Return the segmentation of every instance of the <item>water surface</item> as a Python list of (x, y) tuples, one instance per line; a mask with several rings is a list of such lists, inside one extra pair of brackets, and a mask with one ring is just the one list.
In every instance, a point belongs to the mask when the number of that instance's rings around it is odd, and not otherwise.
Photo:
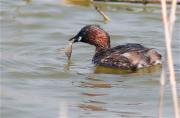
[[(101, 5), (112, 21), (108, 23), (104, 23), (101, 16), (91, 7), (85, 6), (64, 4), (62, 1), (54, 0), (50, 2), (46, 0), (34, 1), (28, 3), (23, 0), (14, 1), (12, 0), (0, 1), (2, 7), (0, 12), (1, 28), (1, 84), (2, 88), (1, 97), (1, 115), (5, 118), (94, 118), (153, 118), (157, 116), (158, 111), (159, 89), (159, 83), (161, 67), (156, 67), (139, 71), (135, 73), (124, 74), (118, 70), (96, 67), (91, 63), (91, 59), (94, 54), (94, 47), (81, 43), (73, 45), (72, 63), (68, 64), (67, 59), (63, 51), (68, 39), (77, 33), (84, 25), (91, 24), (98, 24), (110, 34), (112, 47), (113, 46), (130, 42), (133, 43), (140, 43), (148, 47), (155, 48), (165, 57), (165, 50), (164, 39), (159, 5), (150, 5), (144, 6), (139, 4)], [(180, 9), (178, 9), (176, 26), (174, 32), (173, 46), (174, 62), (174, 66), (176, 71), (177, 81), (177, 90), (180, 91), (180, 51), (179, 47), (180, 43), (180, 19)], [(165, 93), (164, 118), (169, 118), (173, 117), (171, 97), (171, 89), (169, 83), (165, 87)], [(177, 97), (180, 98), (179, 92)]]

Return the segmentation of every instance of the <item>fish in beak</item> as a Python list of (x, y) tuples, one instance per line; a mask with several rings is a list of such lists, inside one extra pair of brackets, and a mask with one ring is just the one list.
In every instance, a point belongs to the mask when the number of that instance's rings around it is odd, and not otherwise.
[(72, 46), (75, 41), (75, 40), (74, 36), (73, 38), (69, 39), (69, 41), (67, 45), (65, 47), (64, 51), (66, 55), (68, 58), (69, 61), (71, 58), (72, 50)]

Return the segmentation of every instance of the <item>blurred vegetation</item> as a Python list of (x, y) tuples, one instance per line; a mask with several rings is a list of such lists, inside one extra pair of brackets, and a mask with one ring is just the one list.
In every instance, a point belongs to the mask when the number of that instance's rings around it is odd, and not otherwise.
[(67, 4), (72, 4), (84, 6), (90, 6), (91, 5), (91, 1), (89, 0), (65, 0), (63, 1)]
[[(64, 3), (75, 4), (80, 4), (85, 6), (89, 6), (91, 2), (91, 1), (98, 2), (123, 2), (136, 3), (140, 3), (145, 4), (149, 3), (153, 4), (151, 3), (160, 4), (160, 0), (63, 0), (66, 2)], [(171, 0), (165, 0), (168, 2), (166, 3), (171, 3)], [(180, 0), (177, 0), (177, 3), (180, 4)]]

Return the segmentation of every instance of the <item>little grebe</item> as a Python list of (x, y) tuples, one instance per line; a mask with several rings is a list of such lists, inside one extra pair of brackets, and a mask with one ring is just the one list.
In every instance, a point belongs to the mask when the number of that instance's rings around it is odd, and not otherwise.
[(96, 25), (88, 25), (84, 27), (83, 27), (77, 35), (70, 39), (70, 41), (73, 41), (73, 43), (78, 42), (82, 42), (90, 44), (95, 46), (96, 48), (95, 54), (92, 60), (92, 62), (96, 65), (109, 67), (113, 67), (128, 70), (135, 70), (141, 68), (159, 64), (161, 64), (161, 55), (153, 49), (151, 48), (147, 48), (139, 44), (132, 43), (124, 44), (126, 45), (121, 45), (111, 48), (110, 43), (110, 37), (107, 32), (104, 31), (100, 26)]

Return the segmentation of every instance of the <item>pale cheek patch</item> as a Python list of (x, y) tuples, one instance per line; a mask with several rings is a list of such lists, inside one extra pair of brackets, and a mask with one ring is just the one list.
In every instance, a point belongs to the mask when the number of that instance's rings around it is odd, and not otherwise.
[(78, 38), (78, 41), (81, 41), (82, 39), (82, 37), (80, 35)]

